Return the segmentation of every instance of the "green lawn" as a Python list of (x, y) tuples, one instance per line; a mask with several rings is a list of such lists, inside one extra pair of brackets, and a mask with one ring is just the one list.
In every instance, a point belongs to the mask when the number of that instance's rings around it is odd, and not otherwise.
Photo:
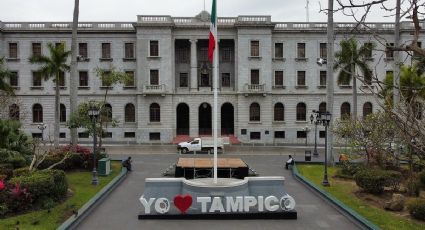
[(396, 230), (405, 229), (413, 230), (416, 229), (420, 230), (425, 229), (425, 225), (408, 218), (401, 217), (394, 212), (394, 213), (372, 206), (356, 197), (352, 192), (357, 190), (357, 186), (352, 183), (340, 180), (336, 180), (332, 178), (337, 168), (328, 168), (329, 178), (331, 185), (330, 187), (323, 187), (321, 184), (323, 177), (323, 165), (296, 165), (299, 173), (321, 188), (326, 191), (349, 207), (354, 210), (367, 219), (383, 229), (392, 229)]
[[(65, 202), (58, 205), (52, 209), (49, 214), (46, 209), (4, 219), (0, 219), (0, 229), (14, 229), (18, 226), (20, 230), (32, 229), (30, 230), (37, 229), (44, 230), (55, 229), (61, 225), (72, 213), (72, 210), (77, 210), (81, 207), (91, 198), (121, 172), (121, 162), (112, 161), (111, 167), (113, 172), (107, 177), (99, 177), (99, 186), (92, 186), (91, 184), (92, 172), (71, 172), (66, 174), (70, 189), (75, 192), (72, 197), (68, 198)], [(19, 220), (19, 225), (16, 224)]]

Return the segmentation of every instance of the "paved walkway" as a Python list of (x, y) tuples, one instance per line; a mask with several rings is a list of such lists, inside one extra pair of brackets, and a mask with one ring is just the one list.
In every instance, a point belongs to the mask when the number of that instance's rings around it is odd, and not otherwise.
[(284, 169), (283, 163), (287, 158), (287, 156), (275, 155), (232, 155), (226, 154), (226, 156), (242, 157), (245, 162), (263, 176), (271, 176), (282, 175), (286, 177), (285, 186), (287, 191), (297, 202), (296, 209), (298, 213), (298, 220), (138, 220), (138, 215), (142, 208), (138, 200), (142, 194), (144, 189), (144, 180), (148, 177), (160, 177), (162, 171), (171, 164), (176, 162), (179, 155), (170, 153), (166, 154), (157, 153), (148, 155), (133, 155), (134, 163), (134, 171), (130, 173), (120, 186), (109, 195), (81, 224), (77, 229), (147, 229), (151, 230), (156, 229), (183, 229), (181, 230), (200, 229), (206, 230), (213, 229), (228, 230), (271, 229), (342, 229), (347, 230), (360, 228), (331, 205), (319, 197), (308, 188), (293, 178), (290, 172)]

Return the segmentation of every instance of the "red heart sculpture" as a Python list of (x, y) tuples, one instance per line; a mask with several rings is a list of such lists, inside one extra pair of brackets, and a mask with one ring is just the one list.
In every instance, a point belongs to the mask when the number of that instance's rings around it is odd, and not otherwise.
[(188, 194), (184, 195), (176, 195), (174, 198), (174, 204), (183, 214), (188, 210), (192, 203), (192, 196)]

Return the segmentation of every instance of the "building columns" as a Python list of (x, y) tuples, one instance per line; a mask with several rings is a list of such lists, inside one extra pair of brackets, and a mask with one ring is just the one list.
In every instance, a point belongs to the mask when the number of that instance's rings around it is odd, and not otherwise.
[(190, 39), (191, 47), (190, 65), (191, 69), (190, 76), (190, 90), (193, 91), (197, 91), (198, 89), (197, 74), (198, 70), (197, 61), (197, 39)]

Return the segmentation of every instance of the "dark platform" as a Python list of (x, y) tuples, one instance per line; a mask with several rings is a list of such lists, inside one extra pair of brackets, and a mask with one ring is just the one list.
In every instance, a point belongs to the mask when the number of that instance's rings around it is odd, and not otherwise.
[(202, 219), (206, 220), (209, 219), (238, 219), (236, 220), (245, 219), (297, 219), (297, 211), (288, 211), (286, 212), (275, 212), (253, 213), (228, 213), (222, 214), (218, 213), (196, 214), (185, 214), (169, 215), (165, 214), (159, 215), (138, 215), (138, 220), (149, 219), (195, 219), (197, 220)]
[[(213, 173), (213, 158), (179, 158), (176, 166), (175, 173), (175, 177), (183, 177), (187, 179), (204, 178), (212, 177)], [(242, 179), (248, 176), (248, 171), (249, 169), (247, 164), (239, 158), (219, 158), (217, 166), (217, 177), (222, 178), (233, 178)]]

